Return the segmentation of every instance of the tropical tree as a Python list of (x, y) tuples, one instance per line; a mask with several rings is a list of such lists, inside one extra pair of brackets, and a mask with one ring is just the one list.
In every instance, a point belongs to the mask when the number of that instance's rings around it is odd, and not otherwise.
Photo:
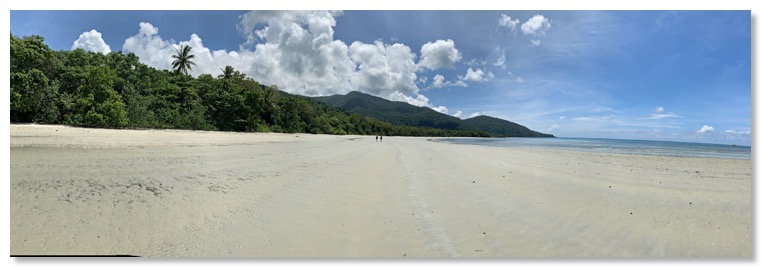
[(224, 69), (220, 69), (224, 72), (220, 75), (219, 74), (219, 78), (230, 79), (233, 77), (235, 71), (233, 67), (229, 65), (227, 65)]
[(196, 65), (192, 60), (195, 56), (189, 53), (193, 48), (183, 44), (180, 48), (176, 50), (177, 54), (171, 57), (177, 60), (172, 62), (172, 69), (177, 73), (181, 73), (187, 75), (189, 70), (192, 70), (192, 66)]
[(230, 80), (244, 80), (246, 77), (246, 75), (236, 70), (231, 66), (227, 65), (225, 68), (221, 69), (223, 72), (222, 74), (218, 75), (218, 78)]

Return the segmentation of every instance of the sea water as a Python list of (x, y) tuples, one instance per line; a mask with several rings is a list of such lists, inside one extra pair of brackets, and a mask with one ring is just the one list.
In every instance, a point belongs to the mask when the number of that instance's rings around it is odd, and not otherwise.
[(518, 147), (552, 149), (599, 152), (623, 154), (653, 155), (662, 156), (700, 157), (709, 158), (751, 159), (751, 146), (680, 142), (612, 139), (582, 138), (446, 138), (439, 141), (461, 144), (468, 144), (503, 147)]

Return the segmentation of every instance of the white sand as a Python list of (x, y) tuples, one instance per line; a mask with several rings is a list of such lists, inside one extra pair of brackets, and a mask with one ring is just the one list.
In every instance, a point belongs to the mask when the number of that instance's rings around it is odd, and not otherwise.
[(432, 142), (422, 138), (385, 137), (383, 143), (376, 143), (373, 136), (344, 136), (229, 133), (156, 130), (143, 131), (88, 129), (58, 126), (10, 125), (10, 170), (11, 254), (125, 254), (147, 256), (371, 256), (410, 257), (431, 256), (508, 257), (519, 256), (669, 256), (752, 257), (751, 212), (751, 160), (737, 160), (617, 155), (548, 150), (486, 147)]

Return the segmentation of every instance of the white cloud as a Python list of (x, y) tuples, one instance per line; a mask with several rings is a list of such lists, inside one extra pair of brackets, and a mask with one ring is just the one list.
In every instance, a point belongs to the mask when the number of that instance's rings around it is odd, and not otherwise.
[(659, 106), (658, 108), (657, 106), (654, 110), (654, 112), (659, 113), (661, 113), (665, 111), (665, 109), (663, 107)]
[(257, 40), (282, 43), (286, 41), (292, 41), (292, 43), (284, 45), (293, 45), (300, 44), (299, 39), (306, 37), (312, 37), (310, 41), (318, 39), (325, 41), (332, 38), (334, 33), (333, 28), (336, 22), (335, 17), (342, 15), (342, 11), (251, 11), (239, 16), (238, 21), (238, 30), (247, 36), (249, 45), (254, 44)]
[(141, 62), (147, 65), (160, 69), (169, 69), (172, 61), (171, 55), (175, 53), (175, 48), (180, 47), (168, 41), (164, 41), (158, 34), (159, 30), (150, 23), (142, 22), (138, 25), (140, 26), (139, 33), (126, 39), (123, 45), (122, 49), (128, 52), (132, 52), (139, 57)]
[(378, 42), (371, 44), (355, 42), (348, 46), (341, 40), (333, 40), (334, 12), (321, 11), (307, 12), (256, 12), (240, 16), (239, 30), (248, 31), (250, 39), (264, 41), (254, 45), (254, 52), (243, 47), (238, 51), (210, 50), (203, 45), (201, 38), (193, 33), (189, 41), (183, 41), (178, 44), (164, 40), (158, 35), (159, 30), (148, 23), (141, 23), (140, 33), (125, 40), (124, 49), (139, 56), (142, 62), (159, 69), (169, 69), (175, 49), (184, 44), (191, 45), (196, 65), (190, 73), (195, 76), (205, 73), (215, 74), (220, 72), (220, 68), (229, 65), (266, 85), (276, 85), (286, 92), (312, 96), (321, 95), (344, 94), (352, 90), (356, 90), (383, 97), (387, 97), (391, 92), (398, 91), (409, 94), (417, 94), (415, 67), (415, 54), (406, 46), (402, 44), (389, 45)]
[(358, 64), (358, 70), (355, 79), (351, 80), (351, 85), (366, 92), (379, 96), (399, 90), (407, 94), (415, 94), (419, 91), (414, 81), (418, 78), (415, 73), (415, 54), (411, 52), (410, 48), (402, 44), (385, 45), (380, 42), (375, 42), (375, 44), (366, 44), (359, 42), (354, 42), (349, 48), (349, 52), (352, 60)]
[(181, 45), (187, 45), (192, 48), (191, 53), (195, 56), (193, 60), (196, 64), (189, 73), (195, 77), (203, 73), (214, 74), (222, 73), (220, 69), (228, 65), (232, 66), (238, 70), (251, 76), (251, 71), (254, 66), (254, 62), (258, 59), (253, 52), (246, 50), (228, 52), (224, 50), (212, 51), (204, 46), (202, 39), (197, 34), (192, 34), (189, 40), (176, 43), (172, 41), (163, 40), (159, 35), (159, 29), (149, 23), (141, 22), (138, 34), (130, 37), (125, 40), (122, 49), (136, 54), (144, 64), (160, 69), (171, 69), (172, 56)]
[(524, 35), (528, 35), (534, 37), (531, 40), (532, 46), (538, 46), (542, 43), (538, 38), (545, 35), (547, 31), (551, 28), (551, 21), (543, 16), (538, 14), (537, 14), (527, 21), (521, 25), (521, 30)]
[(556, 124), (552, 125), (552, 126), (548, 128), (546, 132), (551, 132), (559, 128), (560, 128), (560, 126)]
[(472, 113), (468, 118), (471, 118), (476, 117), (480, 115), (482, 115), (482, 113), (478, 112), (474, 112), (476, 113)]
[(433, 79), (433, 84), (431, 85), (435, 88), (440, 88), (446, 85), (448, 83), (445, 81), (445, 77), (439, 74), (436, 74)]
[(468, 69), (465, 76), (460, 79), (463, 81), (470, 81), (477, 82), (488, 81), (494, 78), (494, 74), (490, 72), (486, 73), (482, 70), (479, 68), (475, 70), (471, 69), (473, 68), (468, 68)]
[(703, 127), (697, 131), (695, 132), (701, 134), (708, 132), (713, 132), (714, 130), (713, 126), (703, 125)]
[[(189, 73), (194, 76), (206, 73), (214, 75), (221, 73), (220, 69), (229, 65), (265, 85), (274, 85), (286, 92), (310, 96), (341, 94), (356, 90), (388, 99), (395, 92), (408, 96), (421, 96), (416, 82), (426, 83), (426, 77), (419, 77), (415, 72), (423, 70), (415, 63), (417, 57), (408, 46), (399, 43), (391, 45), (378, 41), (371, 43), (354, 42), (348, 45), (343, 40), (335, 40), (333, 28), (341, 12), (323, 11), (252, 11), (240, 16), (238, 22), (238, 30), (247, 37), (247, 41), (236, 51), (217, 50), (213, 51), (205, 47), (200, 37), (193, 33), (188, 41), (163, 40), (159, 34), (159, 29), (148, 23), (140, 23), (139, 33), (124, 40), (123, 50), (135, 53), (142, 63), (160, 69), (170, 69), (171, 57), (181, 45), (190, 45), (196, 65)], [(420, 63), (428, 68), (451, 66), (461, 58), (452, 40), (438, 41), (424, 45), (423, 53), (429, 57)], [(426, 106), (434, 107), (426, 101)]]
[(565, 119), (565, 116), (560, 116), (558, 120), (562, 120)]
[(110, 46), (106, 44), (102, 38), (102, 34), (94, 29), (90, 31), (81, 33), (78, 39), (73, 42), (71, 49), (73, 50), (79, 48), (88, 51), (96, 52), (104, 54), (107, 54), (111, 52)]
[(461, 118), (462, 114), (462, 113), (461, 111), (457, 111), (453, 116), (459, 118)]
[[(438, 88), (454, 86), (457, 87), (468, 87), (468, 84), (461, 79), (456, 81), (457, 82), (447, 81), (445, 77), (439, 74), (436, 74), (433, 79), (433, 82), (430, 88)], [(493, 74), (489, 73), (492, 76), (487, 76), (493, 78)]]
[[(238, 29), (248, 36), (248, 45), (254, 45), (255, 51), (251, 52), (253, 61), (248, 63), (250, 76), (267, 85), (274, 84), (285, 91), (306, 95), (326, 95), (344, 93), (354, 89), (376, 95), (387, 95), (389, 92), (379, 93), (392, 84), (406, 84), (402, 90), (410, 90), (410, 84), (414, 84), (415, 79), (408, 75), (399, 78), (406, 81), (392, 80), (384, 80), (380, 89), (370, 90), (363, 87), (370, 78), (382, 79), (384, 75), (374, 76), (373, 73), (384, 66), (362, 60), (373, 60), (384, 61), (387, 52), (383, 44), (373, 51), (374, 44), (352, 44), (352, 48), (340, 40), (334, 40), (333, 36), (336, 16), (340, 16), (342, 12), (324, 11), (252, 11), (239, 16)], [(366, 54), (353, 56), (348, 51), (353, 48), (365, 52), (378, 53), (377, 58)], [(352, 59), (361, 60), (357, 62)]]
[(448, 110), (445, 106), (433, 106), (430, 102), (428, 98), (423, 95), (419, 94), (415, 97), (412, 97), (398, 91), (396, 91), (388, 95), (387, 99), (394, 101), (404, 102), (415, 106), (422, 107), (427, 107), (441, 113), (447, 114)]
[(524, 35), (530, 35), (538, 37), (545, 36), (546, 32), (551, 26), (550, 20), (541, 15), (537, 14), (532, 17), (532, 18), (525, 22), (521, 26), (521, 30)]
[(468, 82), (481, 82), (488, 81), (494, 78), (494, 74), (491, 72), (485, 72), (479, 68), (475, 70), (472, 68), (468, 68), (464, 76), (457, 76), (460, 78), (456, 81), (447, 81), (444, 76), (440, 74), (436, 74), (433, 79), (433, 82), (430, 88), (439, 88), (451, 86), (468, 87)]
[(498, 25), (504, 27), (508, 28), (514, 33), (519, 23), (519, 19), (512, 20), (512, 18), (511, 17), (504, 14), (500, 14), (502, 15), (498, 21)]
[(421, 47), (421, 54), (420, 61), (418, 64), (420, 68), (426, 68), (430, 70), (435, 70), (446, 67), (450, 68), (454, 66), (454, 63), (458, 62), (462, 57), (459, 51), (455, 48), (455, 44), (453, 40), (450, 39), (446, 40), (438, 40), (434, 42), (428, 42)]
[(444, 106), (440, 106), (436, 107), (432, 107), (430, 108), (436, 111), (444, 114), (448, 114), (448, 109)]
[(430, 106), (429, 101), (429, 99), (423, 95), (418, 95), (414, 98), (403, 93), (398, 91), (396, 91), (390, 94), (389, 93), (388, 99), (392, 101), (396, 101), (403, 102), (416, 106), (421, 107)]
[(451, 86), (468, 87), (468, 84), (461, 80), (459, 80), (453, 83), (449, 82), (446, 82), (452, 85)]

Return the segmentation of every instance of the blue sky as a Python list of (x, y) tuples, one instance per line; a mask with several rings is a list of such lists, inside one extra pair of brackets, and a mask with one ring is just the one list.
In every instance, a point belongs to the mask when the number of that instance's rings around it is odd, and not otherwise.
[(751, 34), (750, 11), (350, 11), (336, 12), (186, 11), (11, 11), (10, 30), (15, 35), (42, 34), (50, 48), (67, 50), (77, 47), (99, 52), (123, 50), (136, 53), (144, 63), (159, 68), (168, 68), (171, 54), (179, 44), (190, 44), (198, 58), (194, 76), (203, 73), (219, 74), (221, 68), (229, 64), (266, 84), (275, 84), (285, 91), (307, 95), (328, 95), (356, 90), (393, 100), (406, 102), (463, 118), (481, 114), (507, 119), (541, 132), (548, 132), (561, 137), (593, 137), (743, 144), (751, 143)]

